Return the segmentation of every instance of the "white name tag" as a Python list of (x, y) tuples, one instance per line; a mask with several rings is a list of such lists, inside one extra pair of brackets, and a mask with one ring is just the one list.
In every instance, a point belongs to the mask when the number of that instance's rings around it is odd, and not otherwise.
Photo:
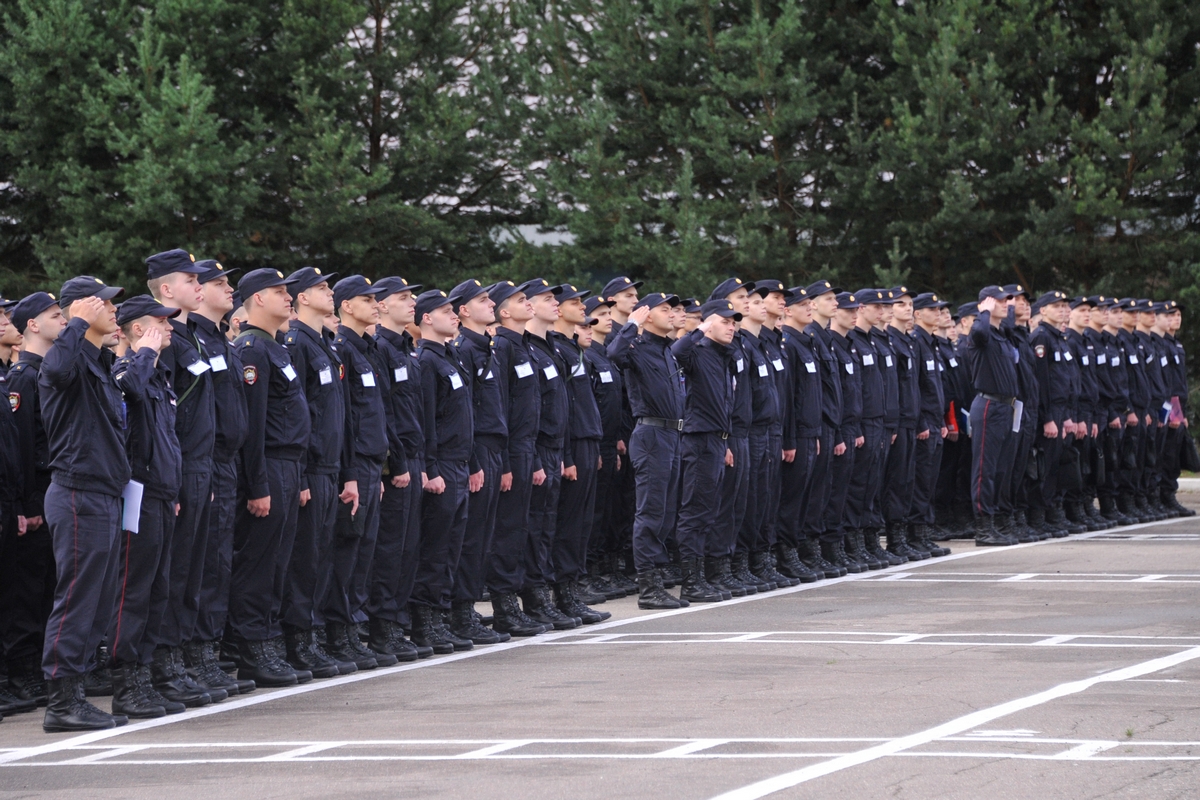
[(530, 363), (523, 363), (515, 366), (515, 373), (518, 378), (527, 378), (533, 374), (533, 369)]
[(1162, 356), (1160, 359), (1160, 366), (1164, 366), (1163, 367), (1167, 366), (1168, 360), (1166, 356)]
[(1058, 351), (1054, 351), (1054, 357), (1056, 361), (1061, 361), (1061, 353)]
[(375, 387), (376, 385), (375, 377), (373, 372), (366, 373), (362, 373), (360, 377), (364, 387)]
[(805, 362), (806, 371), (809, 373), (817, 373), (817, 367), (815, 362)]
[(408, 381), (408, 374), (407, 367), (402, 367), (394, 368), (393, 373), (393, 379), (396, 383)]
[(935, 360), (928, 360), (925, 362), (927, 371), (933, 371), (935, 368)]
[(769, 373), (768, 367), (765, 363), (758, 366), (758, 373), (760, 377), (767, 377)]
[(1179, 365), (1181, 362), (1180, 356), (1175, 354), (1174, 359), (1176, 364)]
[(893, 358), (889, 355), (885, 355), (885, 365), (889, 368), (893, 367)]
[(1129, 358), (1129, 363), (1134, 364), (1139, 364), (1138, 359), (1136, 355), (1130, 355)]
[(863, 364), (865, 366), (874, 366), (875, 362), (874, 356), (870, 354), (864, 354), (862, 358)]
[(845, 368), (848, 374), (854, 374), (854, 363), (846, 363)]
[(487, 373), (484, 377), (484, 381), (492, 380), (494, 379), (494, 375), (492, 370), (489, 369)]
[(1107, 355), (1102, 353), (1097, 356), (1097, 364), (1107, 364)]
[(737, 359), (736, 364), (736, 369), (740, 374), (744, 369), (744, 363), (743, 359)]
[(1069, 361), (1073, 360), (1073, 356), (1071, 352), (1067, 350), (1064, 354), (1065, 358)]
[(1086, 366), (1089, 365), (1089, 360), (1088, 356), (1085, 355), (1081, 357), (1081, 363)]
[(954, 358), (950, 358), (949, 361), (949, 366), (952, 368), (956, 368), (958, 365), (957, 360)]
[(780, 359), (776, 359), (772, 362), (776, 371), (784, 371), (784, 362)]
[[(1120, 366), (1121, 361), (1119, 356), (1117, 356), (1112, 359), (1111, 366), (1115, 367)], [(1131, 363), (1136, 363), (1136, 357), (1134, 357)]]
[(599, 374), (600, 381), (605, 384), (614, 382), (610, 371), (600, 371)]
[(319, 381), (321, 385), (326, 385), (332, 383), (332, 372), (331, 367), (327, 366), (319, 370)]
[(188, 371), (195, 376), (199, 376), (211, 369), (208, 363), (202, 360), (199, 360), (187, 367)]
[(452, 389), (455, 390), (462, 388), (463, 382), (458, 374), (456, 372), (450, 374), (449, 378)]
[(543, 372), (547, 380), (551, 380), (559, 376), (555, 366), (551, 365), (544, 368)]
[(218, 355), (210, 359), (210, 366), (214, 372), (218, 372), (227, 370), (227, 362), (223, 356)]
[(572, 377), (580, 377), (585, 375), (585, 366), (581, 363), (577, 363), (572, 370)]
[(909, 356), (907, 359), (907, 366), (908, 370), (912, 370), (914, 365), (913, 363), (913, 359)]
[(296, 376), (296, 373), (293, 366), (289, 364), (283, 368), (282, 372), (289, 382), (295, 380)]

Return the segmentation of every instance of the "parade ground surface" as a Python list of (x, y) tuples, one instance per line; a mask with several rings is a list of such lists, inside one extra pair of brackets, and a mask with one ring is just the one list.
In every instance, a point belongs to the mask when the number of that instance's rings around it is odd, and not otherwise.
[[(1162, 522), (995, 550), (955, 541), (951, 557), (675, 612), (641, 612), (632, 597), (606, 603), (614, 618), (599, 625), (283, 690), (263, 690), (204, 709), (103, 733), (47, 736), (41, 730), (41, 711), (0, 722), (0, 796), (80, 798), (360, 798), (726, 798), (1196, 798), (1200, 793), (1200, 518)], [(1200, 494), (1180, 495), (1186, 505), (1200, 506)]]

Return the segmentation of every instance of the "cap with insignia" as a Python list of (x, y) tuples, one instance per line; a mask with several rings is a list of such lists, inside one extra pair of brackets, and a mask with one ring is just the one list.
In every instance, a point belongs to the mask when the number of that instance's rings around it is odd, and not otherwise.
[(1084, 305), (1093, 307), (1097, 304), (1089, 297), (1085, 296), (1080, 296), (1071, 299), (1069, 302), (1070, 307), (1072, 310)]
[(279, 286), (289, 286), (293, 281), (289, 278), (285, 277), (281, 271), (270, 268), (260, 268), (246, 273), (239, 281), (237, 289), (246, 302), (253, 295), (266, 289)]
[(525, 293), (526, 297), (530, 299), (538, 295), (550, 292), (557, 295), (560, 287), (551, 285), (545, 280), (541, 278), (534, 278), (520, 285), (519, 290)]
[(324, 274), (318, 267), (306, 266), (295, 271), (288, 276), (292, 282), (289, 286), (289, 292), (294, 297), (322, 283), (328, 283), (332, 288), (339, 277), (337, 273)]
[(487, 293), (487, 288), (482, 285), (481, 282), (475, 279), (469, 279), (456, 286), (449, 292), (448, 296), (456, 314), (461, 307), (480, 295)]
[(970, 302), (960, 305), (958, 309), (957, 308), (956, 318), (960, 319), (964, 317), (978, 316), (978, 304), (974, 302)]
[(417, 322), (420, 323), (424, 315), (444, 306), (451, 305), (451, 301), (446, 292), (436, 289), (432, 289), (422, 293), (417, 297), (415, 314)]
[(197, 264), (194, 257), (188, 251), (181, 249), (175, 249), (157, 253), (145, 259), (148, 279), (155, 279), (176, 272), (199, 274), (207, 269)]
[(522, 285), (519, 285), (509, 279), (505, 281), (500, 281), (488, 287), (487, 290), (490, 298), (496, 303), (497, 309), (506, 301), (515, 295), (523, 291)]
[(743, 320), (742, 314), (736, 312), (732, 304), (728, 300), (720, 299), (716, 299), (706, 302), (700, 309), (701, 317), (705, 319), (715, 315), (725, 318), (732, 318), (735, 322)]
[(222, 277), (229, 277), (242, 271), (237, 268), (227, 269), (214, 258), (195, 262), (195, 266), (202, 270), (196, 273), (199, 283), (204, 284)]
[(732, 277), (720, 283), (711, 293), (709, 299), (714, 300), (726, 299), (731, 295), (740, 289), (745, 289), (750, 292), (753, 288), (753, 284), (746, 284), (740, 278)]
[(28, 321), (38, 316), (49, 308), (57, 305), (57, 301), (52, 294), (45, 292), (36, 292), (15, 303), (11, 315), (11, 322), (18, 332), (24, 334)]
[(645, 307), (653, 309), (659, 305), (666, 303), (672, 307), (678, 306), (681, 301), (677, 296), (664, 293), (650, 293), (639, 300), (634, 309)]
[(867, 305), (892, 305), (893, 301), (887, 289), (865, 288), (854, 292), (854, 294), (860, 304)]
[(96, 296), (103, 300), (110, 300), (122, 297), (125, 292), (124, 288), (107, 286), (100, 280), (92, 276), (79, 276), (66, 281), (62, 286), (59, 293), (59, 305), (64, 308), (69, 307), (74, 301), (88, 297)]
[(988, 298), (992, 298), (997, 300), (1006, 299), (1015, 295), (1009, 292), (1007, 288), (997, 285), (989, 285), (984, 287), (979, 291), (978, 300), (981, 301)]
[(627, 277), (623, 276), (619, 276), (606, 283), (601, 293), (601, 298), (610, 299), (618, 293), (631, 289), (635, 290), (640, 288), (645, 284), (641, 281), (634, 281)]
[(913, 300), (913, 306), (914, 310), (927, 309), (939, 309), (948, 307), (949, 303), (940, 299), (935, 293), (928, 292), (918, 294)]
[(821, 280), (813, 283), (806, 287), (807, 298), (815, 298), (825, 294), (832, 293), (837, 294), (843, 291), (841, 288), (835, 286), (830, 282), (826, 280)]
[(838, 304), (838, 309), (843, 310), (851, 310), (860, 308), (862, 304), (856, 299), (856, 295), (848, 292), (839, 292), (836, 296)]
[(568, 284), (562, 284), (555, 293), (558, 300), (562, 302), (573, 299), (580, 299), (585, 298), (590, 295), (590, 291), (586, 290), (578, 290), (575, 286)]
[(612, 307), (613, 301), (594, 296), (588, 298), (584, 301), (585, 311), (587, 315), (591, 316), (598, 308), (605, 307)]
[(378, 280), (373, 284), (376, 290), (376, 299), (381, 301), (392, 295), (401, 293), (406, 291), (411, 292), (414, 296), (420, 293), (423, 287), (420, 285), (410, 284), (403, 278), (394, 276), (390, 276)]
[(786, 303), (788, 307), (810, 299), (807, 288), (803, 287), (794, 287), (790, 289), (786, 295)]
[(181, 313), (181, 309), (174, 309), (165, 307), (148, 295), (138, 295), (122, 302), (117, 309), (117, 323), (123, 326), (134, 320), (147, 316), (172, 318), (176, 317)]

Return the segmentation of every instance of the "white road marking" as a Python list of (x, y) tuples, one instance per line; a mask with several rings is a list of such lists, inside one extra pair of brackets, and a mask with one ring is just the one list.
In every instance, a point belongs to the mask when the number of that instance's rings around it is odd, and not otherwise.
[(1120, 682), (1174, 667), (1200, 657), (1200, 646), (1188, 650), (1126, 667), (1084, 679), (1061, 684), (1041, 692), (974, 712), (923, 731), (770, 778), (717, 795), (712, 800), (755, 800), (815, 779), (887, 756), (895, 755), (946, 737), (962, 733), (994, 720), (1067, 696), (1082, 692), (1100, 683)]
[[(569, 636), (572, 632), (564, 631), (505, 643), (406, 664), (349, 675), (271, 691), (260, 691), (180, 714), (129, 724), (119, 728), (71, 736), (34, 747), (0, 751), (0, 766), (11, 762), (53, 753), (131, 733), (184, 722), (207, 716), (235, 711), (246, 707), (367, 680), (379, 679), (397, 673), (440, 666), (462, 660), (484, 656)], [(590, 631), (598, 631), (751, 602), (755, 602), (875, 577), (872, 573), (860, 573), (711, 604), (696, 604), (687, 608), (664, 611), (600, 623), (590, 627)], [(1066, 539), (1052, 539), (1000, 548), (977, 548), (934, 559), (909, 563), (890, 568), (891, 574), (896, 575), (912, 570), (990, 554), (1092, 539), (1104, 533), (1112, 535), (1113, 531), (1074, 535)], [(1191, 518), (1178, 518), (1129, 526), (1115, 530), (1128, 531), (1170, 525), (1186, 521)]]
[(606, 645), (749, 644), (868, 645), (912, 645), (950, 647), (1056, 647), (1138, 649), (1191, 648), (1200, 643), (1200, 636), (1133, 636), (1094, 634), (1073, 634), (1055, 635), (996, 632), (982, 633), (882, 633), (831, 631), (761, 631), (729, 633), (691, 633), (635, 632), (591, 637), (586, 633), (577, 633), (575, 638), (547, 641), (539, 644), (556, 647), (602, 643)]

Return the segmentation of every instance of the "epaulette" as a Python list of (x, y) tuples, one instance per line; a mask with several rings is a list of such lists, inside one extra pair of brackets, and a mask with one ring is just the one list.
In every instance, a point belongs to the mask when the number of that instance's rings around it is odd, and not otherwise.
[(289, 345), (296, 343), (297, 332), (289, 332), (285, 337), (285, 343)]

